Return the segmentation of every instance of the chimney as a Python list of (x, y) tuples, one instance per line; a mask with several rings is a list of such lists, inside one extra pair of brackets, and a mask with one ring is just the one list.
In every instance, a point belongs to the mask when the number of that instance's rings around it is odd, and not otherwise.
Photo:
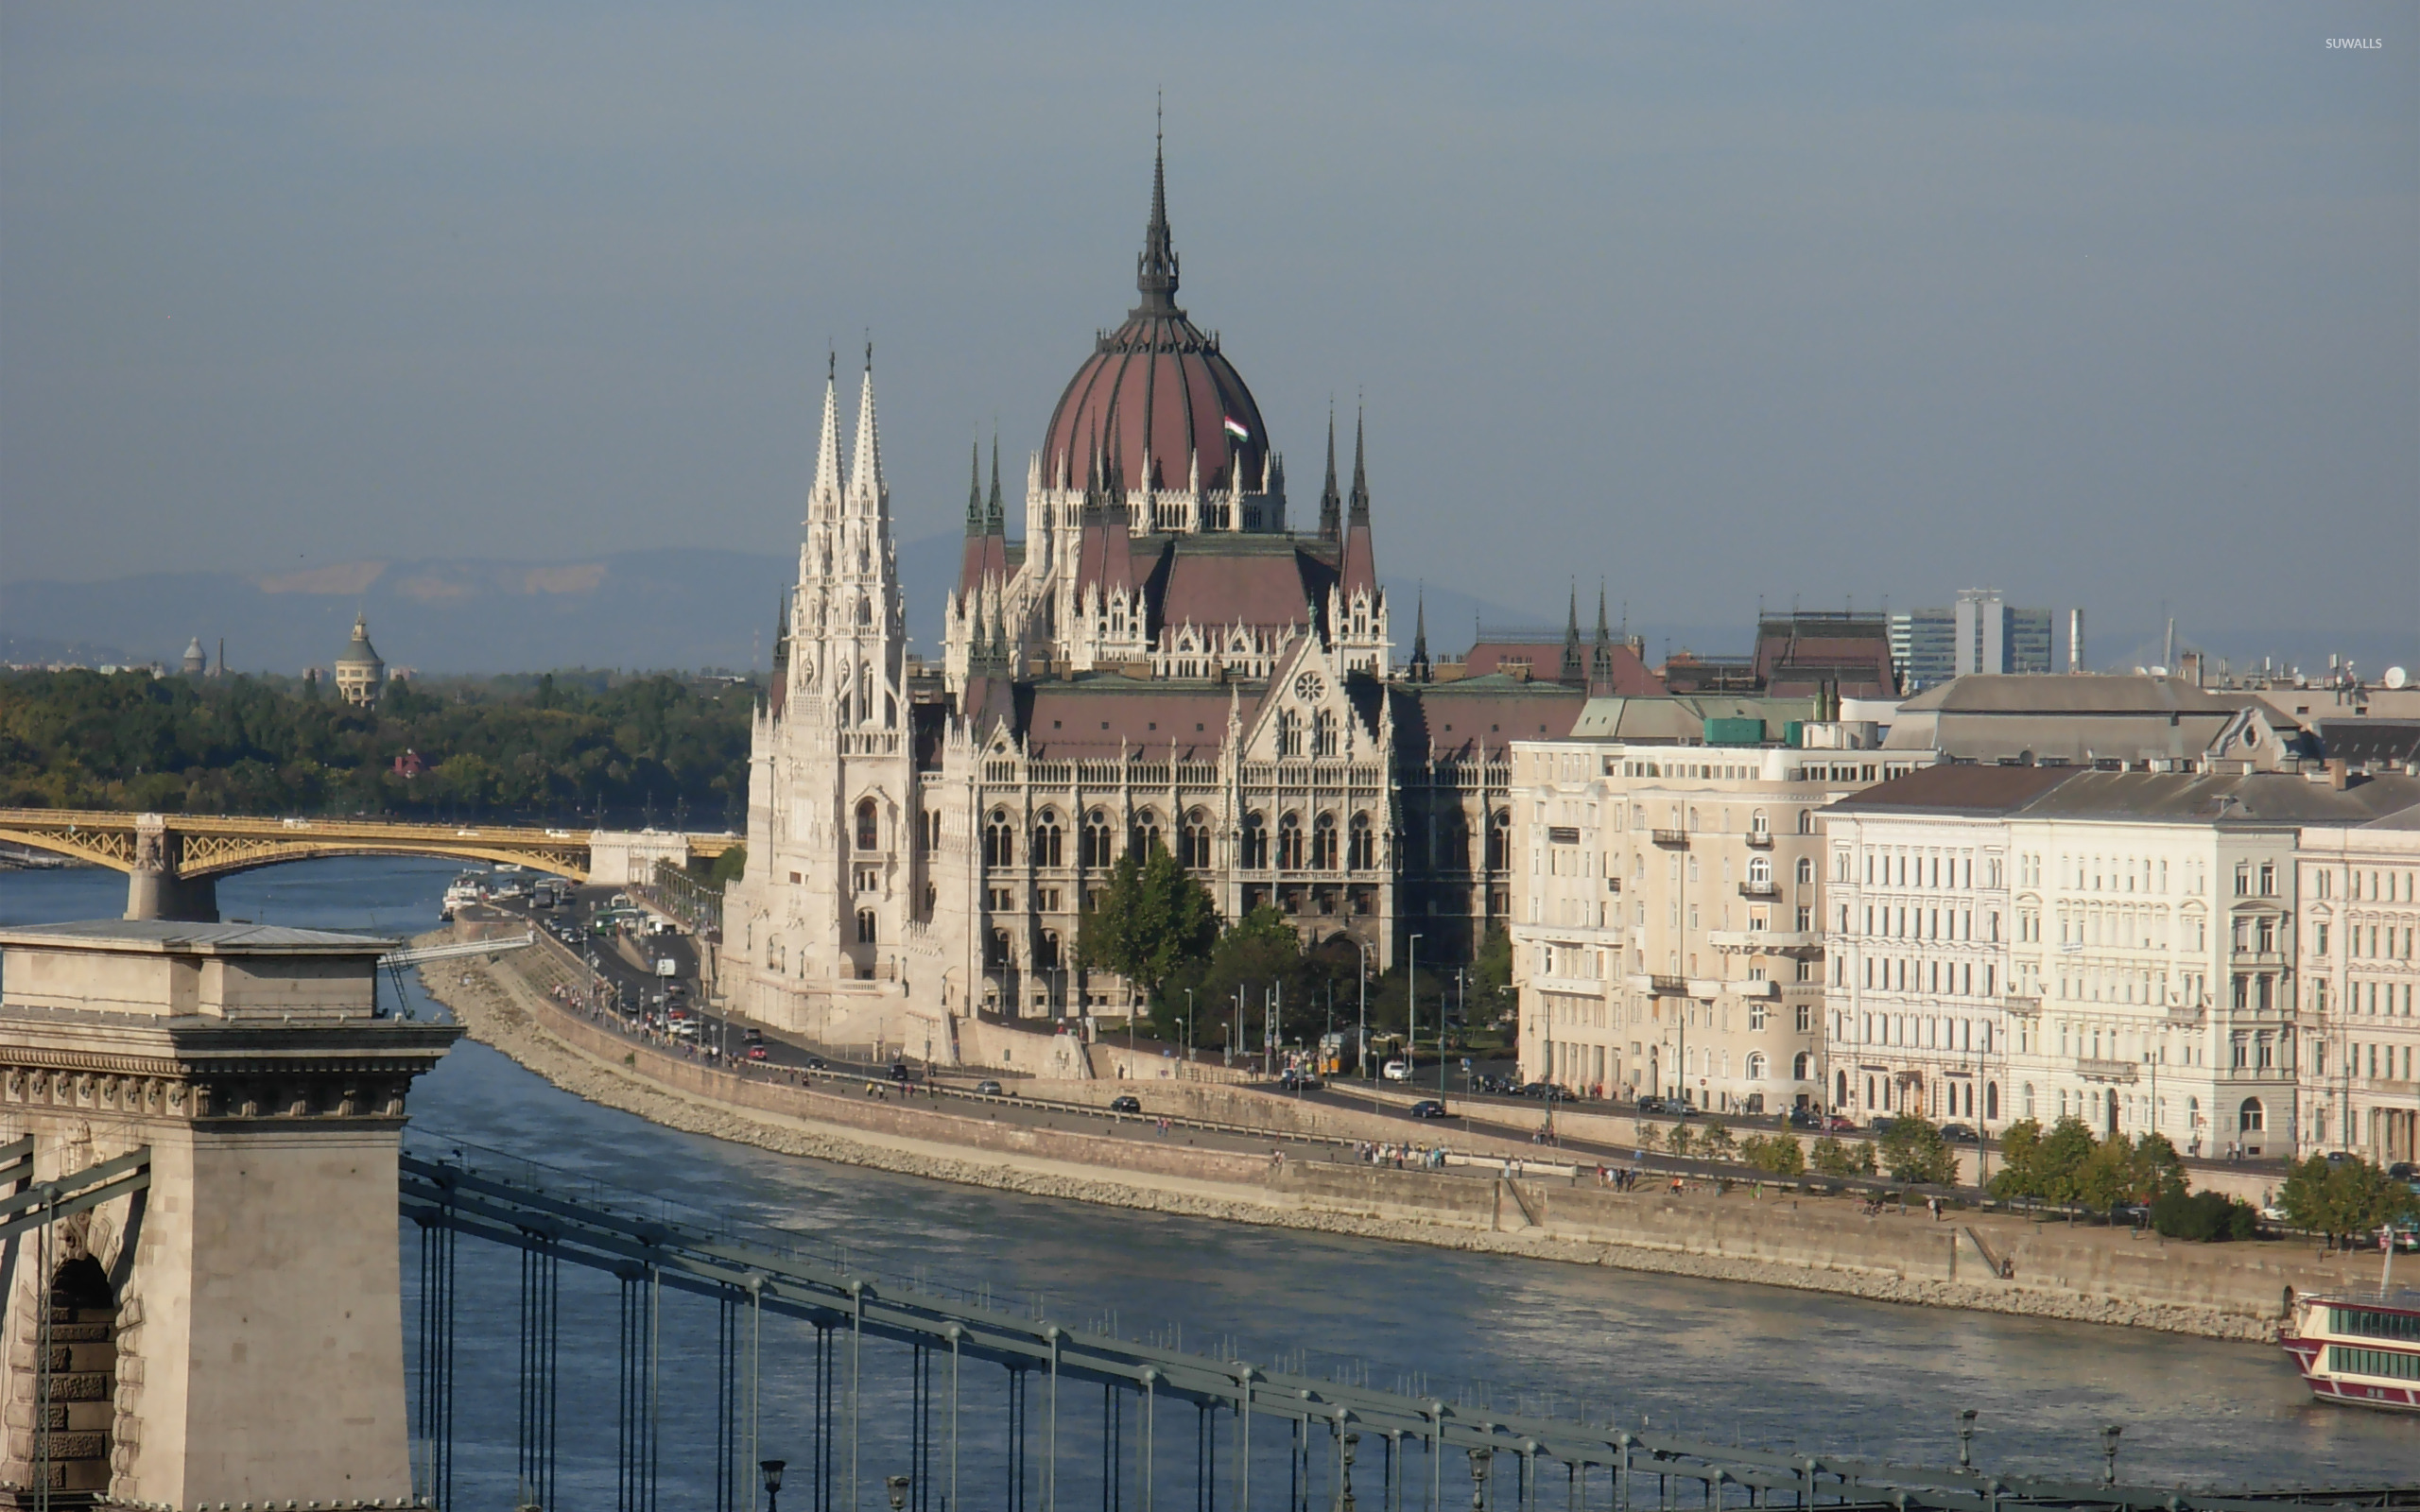
[(2329, 786), (2336, 791), (2342, 792), (2347, 788), (2349, 778), (2349, 764), (2344, 758), (2329, 758), (2325, 764)]
[(2068, 656), (2068, 671), (2070, 675), (2079, 674), (2083, 670), (2083, 652), (2084, 612), (2080, 607), (2070, 610)]

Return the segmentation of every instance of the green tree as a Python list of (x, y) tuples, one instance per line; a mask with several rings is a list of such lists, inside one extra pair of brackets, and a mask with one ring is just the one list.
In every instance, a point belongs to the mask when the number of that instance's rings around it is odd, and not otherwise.
[(1674, 1124), (1670, 1128), (1666, 1138), (1666, 1147), (1672, 1156), (1686, 1158), (1694, 1152), (1695, 1144), (1691, 1132), (1685, 1124)]
[(2071, 1116), (2060, 1118), (2042, 1141), (2036, 1157), (2040, 1190), (2035, 1194), (2048, 1201), (2071, 1204), (2083, 1199), (2082, 1172), (2098, 1146), (2095, 1138), (2080, 1119)]
[(2000, 1170), (1992, 1177), (1989, 1189), (1993, 1195), (2003, 1199), (2041, 1197), (2041, 1167), (2042, 1128), (2036, 1120), (2025, 1119), (2009, 1125), (2000, 1135)]
[(1805, 1152), (1796, 1137), (1785, 1133), (1773, 1136), (1754, 1135), (1741, 1143), (1742, 1160), (1752, 1167), (1782, 1177), (1795, 1177), (1803, 1174), (1806, 1166)]
[(2072, 1181), (2072, 1199), (2091, 1211), (2104, 1212), (2135, 1194), (2135, 1153), (2131, 1143), (2124, 1135), (2116, 1135), (2097, 1143), (2077, 1169)]
[(730, 884), (742, 880), (746, 872), (747, 853), (744, 846), (734, 845), (716, 857), (710, 869), (708, 879), (711, 885), (717, 887), (727, 887)]
[(1161, 1004), (1163, 987), (1182, 967), (1203, 960), (1219, 939), (1217, 910), (1209, 893), (1181, 867), (1164, 847), (1154, 846), (1139, 862), (1131, 848), (1115, 865), (1109, 885), (1101, 890), (1096, 906), (1080, 916), (1079, 955), (1083, 965), (1115, 971), (1141, 989), (1149, 1003)]
[(2143, 1135), (2133, 1146), (2131, 1168), (2133, 1194), (2148, 1202), (2155, 1202), (2171, 1193), (2181, 1194), (2187, 1190), (2187, 1179), (2180, 1157), (2165, 1135), (2154, 1132)]
[(1956, 1158), (1934, 1125), (1918, 1115), (1909, 1114), (1897, 1118), (1880, 1139), (1879, 1162), (1894, 1180), (1933, 1185), (1955, 1185), (1957, 1171)]
[(1498, 925), (1488, 933), (1472, 969), (1470, 1005), (1466, 1017), (1471, 1027), (1497, 1022), (1517, 1008), (1517, 1001), (1512, 987), (1514, 950), (1508, 930)]
[(2358, 1158), (2330, 1160), (2321, 1154), (2293, 1166), (2279, 1194), (2279, 1204), (2294, 1226), (2341, 1238), (2369, 1233), (2383, 1225), (2411, 1218), (2420, 1204), (2406, 1183), (2393, 1180), (2378, 1167)]
[(1877, 1173), (1877, 1164), (1874, 1143), (1866, 1141), (1845, 1142), (1827, 1135), (1816, 1140), (1811, 1150), (1812, 1164), (1820, 1174), (1836, 1177), (1872, 1176)]
[(1703, 1156), (1710, 1160), (1731, 1160), (1737, 1154), (1735, 1138), (1725, 1125), (1719, 1120), (1709, 1120), (1703, 1132), (1702, 1144)]

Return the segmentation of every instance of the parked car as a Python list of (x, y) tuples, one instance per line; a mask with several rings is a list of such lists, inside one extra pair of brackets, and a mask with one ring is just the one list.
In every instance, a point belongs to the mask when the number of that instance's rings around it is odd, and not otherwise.
[(1887, 1116), (1878, 1116), (1870, 1120), (1867, 1129), (1877, 1137), (1885, 1135), (1894, 1126), (1897, 1119)]
[(996, 1097), (1005, 1095), (1000, 1081), (990, 1079), (977, 1081), (974, 1090), (975, 1095)]
[(1409, 1116), (1415, 1119), (1443, 1119), (1450, 1116), (1444, 1103), (1435, 1099), (1426, 1099), (1414, 1104), (1409, 1110)]
[(828, 1062), (821, 1057), (810, 1054), (805, 1057), (804, 1064), (806, 1069), (819, 1072), (828, 1070)]
[(890, 1079), (896, 1083), (906, 1084), (913, 1080), (909, 1069), (904, 1062), (893, 1062), (889, 1069)]
[(1844, 1132), (1857, 1130), (1858, 1126), (1854, 1119), (1842, 1114), (1832, 1113), (1824, 1115), (1822, 1126), (1825, 1132)]
[(1125, 1114), (1140, 1114), (1143, 1110), (1139, 1098), (1131, 1094), (1125, 1094), (1114, 1098), (1108, 1107), (1113, 1113)]
[(1323, 1085), (1315, 1074), (1296, 1069), (1289, 1068), (1282, 1074), (1280, 1078), (1281, 1086), (1289, 1091), (1319, 1091)]
[(1962, 1124), (1949, 1124), (1942, 1126), (1939, 1132), (1945, 1141), (1971, 1144), (1979, 1144), (1979, 1137), (1976, 1130)]
[(747, 1051), (747, 1058), (752, 1061), (761, 1062), (769, 1059), (769, 1053), (767, 1047), (760, 1042), (750, 1046)]
[(1409, 1063), (1401, 1059), (1391, 1059), (1383, 1063), (1380, 1075), (1389, 1082), (1406, 1082), (1409, 1080), (1411, 1073)]
[(1668, 1111), (1665, 1099), (1654, 1094), (1638, 1097), (1634, 1106), (1636, 1112), (1643, 1114), (1659, 1114)]
[(1792, 1108), (1787, 1115), (1787, 1125), (1793, 1128), (1820, 1130), (1824, 1127), (1824, 1117), (1814, 1109), (1803, 1108)]

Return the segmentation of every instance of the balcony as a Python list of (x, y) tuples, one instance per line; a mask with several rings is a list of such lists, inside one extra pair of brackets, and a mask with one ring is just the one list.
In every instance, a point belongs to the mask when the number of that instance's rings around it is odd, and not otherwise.
[(1817, 932), (1766, 930), (1708, 931), (1705, 937), (1709, 947), (1720, 953), (1738, 954), (1780, 954), (1795, 956), (1821, 955), (1824, 936)]
[(2288, 963), (2284, 953), (2275, 950), (2238, 949), (2231, 952), (2231, 964), (2237, 968), (2283, 970)]
[(2089, 1079), (2129, 1083), (2135, 1082), (2140, 1073), (2140, 1066), (2135, 1061), (2079, 1057), (2076, 1063), (2078, 1074)]
[(2038, 996), (2021, 996), (2010, 995), (2002, 998), (2003, 1012), (2014, 1017), (2037, 1018), (2041, 1012), (2042, 999)]
[(1772, 979), (1731, 982), (1695, 984), (1700, 987), (1719, 989), (1718, 991), (1693, 992), (1692, 996), (1713, 996), (1723, 990), (1743, 999), (1771, 999), (1779, 997), (1780, 984)]
[(1658, 846), (1685, 849), (1690, 845), (1687, 832), (1681, 830), (1654, 829), (1650, 832), (1651, 843)]
[(2165, 1010), (2164, 1021), (2167, 1025), (2181, 1028), (2199, 1027), (2206, 1022), (2206, 1011), (2202, 1005), (2168, 1005)]
[(1617, 876), (1609, 876), (1605, 878), (1606, 891), (1610, 894), (1619, 894), (1622, 890), (1622, 879)]
[(1648, 979), (1651, 992), (1658, 996), (1685, 997), (1689, 995), (1687, 979), (1679, 975), (1652, 974)]
[(1751, 830), (1745, 836), (1745, 842), (1750, 848), (1761, 850), (1771, 850), (1774, 844), (1774, 836), (1771, 831)]
[(1781, 889), (1778, 884), (1772, 882), (1743, 881), (1737, 885), (1740, 896), (1751, 898), (1768, 899), (1779, 896)]

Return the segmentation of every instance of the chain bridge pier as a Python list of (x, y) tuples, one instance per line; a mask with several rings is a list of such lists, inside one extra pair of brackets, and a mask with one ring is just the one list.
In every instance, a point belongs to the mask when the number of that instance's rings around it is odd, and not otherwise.
[(129, 875), (128, 919), (217, 920), (216, 881), (222, 876), (283, 863), (337, 856), (417, 855), (520, 866), (580, 882), (618, 885), (648, 878), (656, 862), (717, 857), (741, 842), (735, 834), (582, 830), (512, 825), (403, 823), (364, 818), (268, 817), (0, 808), (0, 839), (123, 871)]

